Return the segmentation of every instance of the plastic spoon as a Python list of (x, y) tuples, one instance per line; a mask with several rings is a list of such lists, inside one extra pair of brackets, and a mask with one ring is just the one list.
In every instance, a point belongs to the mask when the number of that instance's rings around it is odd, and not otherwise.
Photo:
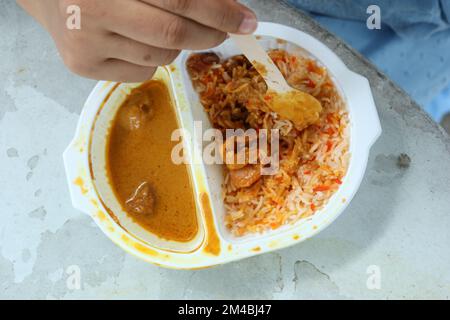
[(314, 123), (318, 120), (322, 107), (320, 103), (316, 98), (309, 94), (292, 88), (287, 82), (278, 68), (274, 63), (265, 50), (261, 47), (254, 35), (241, 35), (231, 34), (230, 37), (241, 50), (247, 58), (264, 79), (268, 87), (269, 107), (281, 117), (292, 121), (297, 128), (301, 130)]

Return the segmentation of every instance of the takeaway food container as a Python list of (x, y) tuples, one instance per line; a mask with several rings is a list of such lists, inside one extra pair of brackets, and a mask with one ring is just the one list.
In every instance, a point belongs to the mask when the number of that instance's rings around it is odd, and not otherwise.
[[(350, 156), (349, 168), (341, 186), (330, 199), (326, 206), (312, 216), (263, 234), (235, 237), (224, 227), (224, 207), (221, 197), (221, 187), (223, 180), (222, 168), (218, 165), (207, 166), (196, 162), (188, 167), (192, 182), (193, 192), (196, 201), (199, 232), (193, 240), (187, 243), (166, 241), (147, 231), (132, 221), (122, 209), (109, 184), (106, 173), (106, 150), (107, 134), (117, 110), (128, 94), (137, 84), (122, 84), (107, 82), (99, 82), (86, 101), (74, 138), (64, 153), (64, 160), (71, 197), (74, 207), (88, 214), (111, 240), (128, 252), (148, 262), (167, 267), (181, 269), (191, 269), (204, 268), (283, 248), (300, 242), (315, 235), (332, 223), (344, 210), (357, 191), (364, 176), (370, 149), (381, 133), (380, 123), (368, 80), (349, 70), (336, 54), (318, 40), (299, 30), (273, 23), (261, 23), (256, 33), (260, 42), (266, 49), (279, 48), (295, 53), (311, 56), (328, 69), (346, 104), (349, 112)], [(164, 81), (169, 89), (180, 127), (192, 133), (194, 120), (201, 120), (205, 125), (209, 122), (189, 79), (185, 65), (187, 59), (192, 52), (183, 52), (173, 64), (157, 71), (155, 78)], [(230, 40), (212, 50), (224, 58), (240, 53)], [(197, 144), (195, 141), (185, 147), (190, 158), (197, 157), (201, 154), (202, 146)]]

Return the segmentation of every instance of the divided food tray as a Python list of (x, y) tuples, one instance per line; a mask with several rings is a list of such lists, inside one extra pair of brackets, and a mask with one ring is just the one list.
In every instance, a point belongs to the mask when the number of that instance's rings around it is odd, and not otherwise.
[[(291, 53), (311, 57), (327, 69), (340, 92), (349, 112), (350, 158), (349, 168), (341, 186), (324, 207), (312, 216), (263, 234), (254, 234), (236, 238), (226, 228), (224, 222), (225, 210), (222, 199), (223, 168), (219, 165), (204, 165), (198, 161), (191, 161), (192, 165), (187, 165), (196, 202), (199, 231), (194, 239), (185, 243), (164, 240), (139, 226), (123, 211), (109, 183), (106, 170), (106, 148), (109, 129), (119, 107), (131, 90), (140, 84), (120, 84), (109, 82), (99, 82), (88, 98), (81, 115), (75, 137), (63, 155), (73, 206), (90, 215), (109, 238), (125, 250), (149, 262), (166, 267), (182, 269), (192, 269), (208, 267), (279, 249), (302, 241), (318, 233), (325, 228), (342, 213), (355, 194), (364, 176), (370, 149), (381, 133), (381, 127), (368, 80), (349, 70), (341, 60), (327, 47), (316, 39), (298, 30), (274, 23), (261, 23), (256, 33), (260, 42), (265, 49), (282, 49)], [(154, 78), (163, 81), (169, 89), (180, 127), (188, 131), (193, 136), (192, 143), (186, 144), (187, 155), (191, 160), (200, 159), (203, 147), (195, 138), (194, 121), (202, 121), (204, 129), (211, 128), (210, 123), (187, 74), (186, 61), (192, 53), (187, 51), (182, 53), (172, 65), (158, 70)], [(224, 59), (241, 53), (228, 39), (224, 44), (211, 50)]]

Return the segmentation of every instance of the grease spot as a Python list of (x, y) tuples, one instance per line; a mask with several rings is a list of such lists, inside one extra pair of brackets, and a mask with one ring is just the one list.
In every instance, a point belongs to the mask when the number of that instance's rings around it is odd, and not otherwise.
[(83, 195), (87, 193), (89, 191), (85, 188), (83, 179), (80, 177), (79, 177), (75, 179), (73, 183), (80, 188), (81, 192)]
[(375, 185), (381, 186), (388, 185), (401, 178), (407, 172), (403, 166), (409, 166), (410, 161), (409, 156), (406, 155), (400, 158), (399, 155), (392, 154), (388, 155), (380, 154), (376, 156), (371, 177), (372, 175), (371, 183)]
[(152, 249), (142, 245), (139, 243), (135, 243), (134, 246), (138, 251), (147, 255), (154, 256), (159, 256), (160, 254), (156, 251)]
[(278, 242), (275, 240), (273, 241), (271, 241), (268, 246), (271, 248), (276, 248), (278, 246)]
[(206, 244), (204, 250), (206, 252), (216, 256), (220, 254), (221, 248), (220, 240), (217, 234), (216, 228), (214, 222), (213, 215), (210, 202), (209, 197), (206, 193), (201, 193), (201, 203), (205, 218), (205, 222), (207, 231)]
[(407, 154), (403, 153), (401, 154), (400, 154), (397, 160), (397, 166), (402, 169), (406, 169), (410, 167), (411, 161), (411, 159)]
[(32, 157), (27, 161), (27, 164), (30, 170), (34, 170), (37, 166), (39, 161), (39, 157), (40, 156), (36, 155)]
[(19, 157), (18, 150), (14, 148), (11, 148), (7, 149), (7, 156), (10, 158), (15, 158)]
[(42, 206), (28, 213), (28, 215), (29, 217), (38, 219), (42, 221), (43, 220), (44, 220), (47, 213), (45, 209), (46, 208)]
[(105, 213), (101, 212), (103, 211), (99, 211), (97, 212), (97, 216), (101, 221), (105, 221), (107, 219)]

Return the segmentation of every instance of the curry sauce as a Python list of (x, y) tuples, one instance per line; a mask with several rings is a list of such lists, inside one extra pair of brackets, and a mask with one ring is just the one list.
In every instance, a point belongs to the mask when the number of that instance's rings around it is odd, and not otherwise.
[(196, 215), (196, 207), (191, 186), (191, 182), (186, 165), (175, 165), (171, 158), (172, 150), (176, 143), (171, 141), (172, 132), (178, 128), (177, 120), (168, 89), (162, 81), (152, 80), (133, 90), (119, 109), (113, 122), (108, 141), (107, 160), (107, 166), (109, 178), (114, 191), (123, 208), (134, 221), (147, 230), (166, 240), (185, 242), (192, 240), (199, 230)]

